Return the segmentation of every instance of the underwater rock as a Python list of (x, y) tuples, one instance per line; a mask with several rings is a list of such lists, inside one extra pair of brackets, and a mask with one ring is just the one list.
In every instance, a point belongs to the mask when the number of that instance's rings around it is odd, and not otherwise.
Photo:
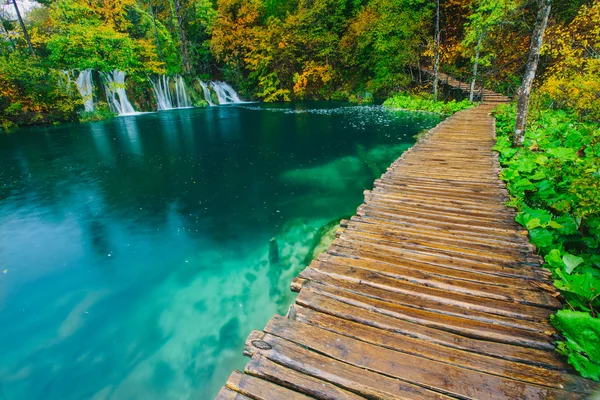
[(345, 219), (349, 219), (349, 217), (343, 217), (341, 218), (337, 218), (329, 222), (321, 227), (317, 232), (314, 237), (310, 250), (306, 256), (304, 264), (308, 266), (317, 256), (323, 252), (325, 252), (334, 240), (336, 236), (336, 233), (339, 227), (340, 220)]

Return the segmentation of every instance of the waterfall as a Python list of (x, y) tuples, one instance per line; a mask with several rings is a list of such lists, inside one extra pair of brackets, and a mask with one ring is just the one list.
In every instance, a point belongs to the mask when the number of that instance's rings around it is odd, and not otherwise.
[(70, 87), (70, 86), (73, 81), (72, 77), (73, 73), (73, 71), (69, 70), (60, 70), (60, 71), (62, 75), (63, 76), (59, 75), (59, 85), (64, 88), (70, 93), (71, 92)]
[(242, 102), (238, 95), (232, 87), (228, 84), (224, 82), (212, 81), (210, 85), (217, 95), (218, 100), (219, 104), (238, 103)]
[(92, 69), (85, 69), (80, 72), (75, 82), (75, 83), (80, 94), (84, 101), (85, 112), (94, 112), (93, 92), (92, 73)]
[(126, 73), (115, 69), (114, 71), (108, 72), (101, 72), (103, 85), (106, 93), (107, 101), (111, 110), (119, 115), (135, 114), (136, 112), (127, 97), (125, 86), (125, 81)]
[(173, 108), (172, 103), (169, 83), (171, 78), (165, 75), (161, 75), (155, 79), (150, 78), (151, 83), (156, 97), (158, 110), (167, 110)]
[(155, 78), (149, 78), (153, 88), (157, 102), (157, 110), (166, 110), (176, 108), (183, 108), (192, 107), (191, 101), (189, 99), (183, 77), (177, 75), (172, 79), (164, 74)]
[(200, 80), (198, 80), (199, 83), (202, 88), (205, 101), (207, 101), (210, 106), (214, 106), (215, 105), (213, 101), (212, 100), (210, 89), (209, 89), (207, 84)]
[(188, 108), (192, 106), (188, 98), (184, 81), (182, 77), (178, 75), (175, 78), (175, 90), (177, 102), (177, 108), (189, 107)]
[(63, 76), (59, 80), (60, 86), (64, 87), (70, 93), (72, 93), (72, 88), (71, 84), (75, 85), (84, 102), (85, 112), (94, 112), (93, 93), (92, 70), (91, 68), (89, 69), (81, 70), (77, 75), (78, 69), (68, 70), (60, 70)]

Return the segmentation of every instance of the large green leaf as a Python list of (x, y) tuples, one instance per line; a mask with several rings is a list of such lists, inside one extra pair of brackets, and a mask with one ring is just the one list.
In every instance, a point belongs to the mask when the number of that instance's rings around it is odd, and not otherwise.
[(572, 365), (585, 377), (593, 379), (597, 381), (600, 380), (600, 320), (584, 312), (577, 312), (569, 310), (559, 310), (557, 314), (552, 316), (552, 322), (564, 335), (566, 340), (560, 344), (558, 350), (562, 353), (568, 356), (568, 361)]
[(541, 228), (536, 228), (530, 231), (530, 236), (532, 243), (536, 245), (538, 248), (542, 248), (547, 247), (551, 245), (553, 240), (553, 237), (551, 233), (545, 229)]
[(565, 265), (565, 272), (570, 275), (572, 271), (579, 265), (584, 262), (584, 258), (580, 257), (568, 253), (564, 255), (563, 255), (562, 259)]

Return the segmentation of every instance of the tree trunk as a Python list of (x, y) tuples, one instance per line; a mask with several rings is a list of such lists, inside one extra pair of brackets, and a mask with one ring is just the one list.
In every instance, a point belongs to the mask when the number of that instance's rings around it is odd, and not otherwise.
[(479, 58), (480, 57), (480, 53), (483, 37), (483, 32), (479, 37), (478, 42), (476, 48), (475, 58), (473, 68), (473, 75), (470, 87), (469, 101), (473, 102), (474, 98), (474, 93), (477, 75)]
[(154, 31), (156, 44), (159, 57), (160, 61), (164, 63), (164, 58), (162, 52), (160, 41), (160, 39), (158, 33), (155, 15), (152, 4), (150, 4), (149, 7), (153, 22)]
[(23, 20), (20, 13), (16, 0), (13, 0), (13, 3), (17, 17), (23, 31), (25, 39), (28, 45), (29, 49), (30, 52), (32, 56), (35, 56), (35, 54), (29, 35)]
[(185, 36), (185, 32), (183, 28), (183, 23), (181, 13), (181, 0), (174, 0), (175, 10), (178, 28), (180, 38), (182, 57), (182, 62), (185, 72), (187, 73), (191, 72), (191, 67), (189, 62), (189, 58), (187, 45), (187, 41)]
[(434, 71), (433, 92), (434, 100), (438, 100), (438, 87), (439, 75), (440, 53), (440, 0), (436, 0), (436, 20), (435, 35), (434, 42), (435, 40), (434, 49)]
[(538, 10), (536, 24), (532, 35), (529, 54), (524, 75), (522, 84), (519, 89), (517, 94), (518, 98), (515, 126), (513, 137), (513, 146), (522, 146), (524, 141), (526, 128), (529, 105), (529, 99), (539, 60), (543, 39), (551, 8), (551, 0), (538, 0)]

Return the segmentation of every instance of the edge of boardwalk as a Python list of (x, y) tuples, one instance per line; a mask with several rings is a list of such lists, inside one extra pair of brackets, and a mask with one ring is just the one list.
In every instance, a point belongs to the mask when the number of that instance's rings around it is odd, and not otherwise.
[(365, 195), (365, 200), (350, 221), (342, 221), (335, 242), (295, 278), (290, 287), (300, 293), (286, 316), (274, 315), (263, 331), (253, 331), (247, 339), (244, 354), (252, 358), (243, 371), (234, 371), (216, 399), (421, 399), (547, 399), (587, 398), (599, 385), (576, 375), (554, 351), (555, 331), (547, 318), (561, 306), (541, 259), (528, 240), (527, 231), (514, 222), (514, 211), (504, 207), (509, 195), (499, 177), (498, 157), (491, 149), (495, 141), (495, 125), (490, 113), (494, 105), (485, 103), (456, 114), (437, 125), (398, 158)]

